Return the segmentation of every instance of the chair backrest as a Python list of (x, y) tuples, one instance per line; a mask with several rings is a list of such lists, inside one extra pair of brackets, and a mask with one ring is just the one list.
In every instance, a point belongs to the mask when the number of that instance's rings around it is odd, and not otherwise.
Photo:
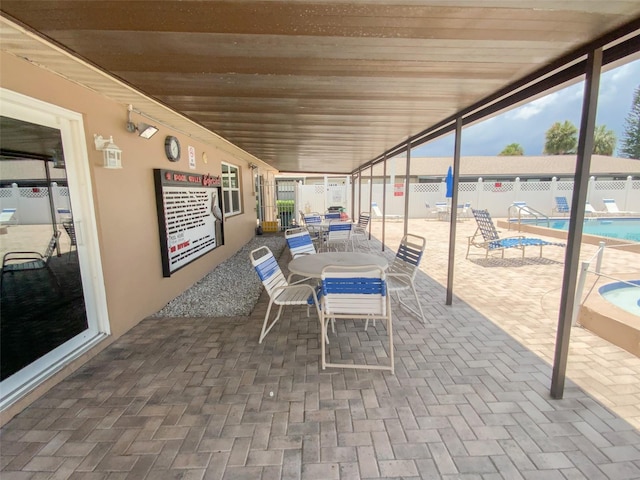
[(448, 210), (448, 206), (447, 202), (436, 202), (435, 204), (435, 208), (439, 211), (446, 211)]
[(499, 240), (500, 236), (497, 231), (488, 210), (479, 210), (471, 209), (478, 226), (478, 230), (479, 230), (484, 240), (487, 241)]
[(322, 217), (318, 214), (310, 214), (304, 216), (304, 220), (305, 224), (317, 224), (322, 222)]
[(293, 258), (303, 255), (310, 254), (315, 254), (316, 250), (309, 233), (305, 228), (300, 227), (300, 228), (289, 229), (285, 231), (285, 238)]
[(338, 220), (341, 218), (341, 214), (338, 210), (338, 212), (326, 212), (324, 216), (326, 220)]
[(588, 202), (586, 202), (585, 207), (585, 212), (588, 213), (597, 213), (597, 212), (593, 206)]
[(528, 204), (524, 201), (514, 201), (511, 206), (517, 207), (517, 211), (518, 211), (520, 215), (532, 215), (533, 213), (527, 205)]
[(341, 240), (347, 241), (350, 237), (353, 223), (336, 221), (330, 223), (328, 232), (327, 241), (331, 242), (336, 240), (340, 241)]
[(51, 257), (56, 249), (57, 245), (61, 232), (56, 230), (53, 234), (43, 256), (43, 261), (44, 259), (45, 264), (48, 263)]
[(457, 206), (458, 213), (466, 214), (470, 208), (471, 204), (470, 202), (466, 202), (463, 204), (461, 204)]
[(615, 199), (613, 199), (607, 198), (602, 200), (604, 204), (606, 210), (610, 213), (620, 213), (620, 211), (616, 203)]
[(331, 265), (324, 268), (321, 274), (322, 288), (321, 295), (322, 309), (325, 314), (347, 315), (355, 317), (365, 317), (369, 315), (383, 316), (388, 314), (387, 305), (388, 300), (387, 293), (386, 274), (380, 266), (372, 265), (354, 267)]
[(250, 256), (251, 262), (254, 267), (268, 294), (271, 298), (273, 292), (276, 288), (289, 285), (286, 280), (273, 254), (269, 248), (264, 246), (250, 252)]
[(402, 239), (395, 257), (391, 265), (388, 270), (389, 274), (396, 273), (406, 274), (413, 280), (417, 273), (425, 249), (426, 239), (423, 237), (411, 234), (406, 234)]
[(75, 229), (74, 225), (72, 221), (66, 221), (62, 223), (62, 224), (70, 239), (70, 242), (71, 246), (77, 246), (76, 238)]
[(562, 196), (563, 197), (555, 197), (556, 207), (556, 211), (560, 213), (568, 213), (570, 212), (570, 208), (567, 200), (566, 197)]
[(370, 212), (361, 212), (358, 221), (357, 226), (362, 229), (366, 229), (369, 223), (370, 219)]

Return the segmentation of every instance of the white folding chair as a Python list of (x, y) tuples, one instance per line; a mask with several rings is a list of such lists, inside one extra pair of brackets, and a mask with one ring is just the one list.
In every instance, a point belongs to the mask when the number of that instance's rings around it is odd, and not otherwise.
[[(414, 314), (422, 319), (423, 323), (426, 323), (423, 310), (415, 287), (414, 281), (419, 268), (420, 262), (425, 249), (426, 239), (418, 235), (407, 234), (402, 239), (395, 258), (387, 271), (388, 284), (390, 293), (395, 293), (398, 302)], [(402, 300), (400, 296), (400, 292), (405, 290), (412, 290), (419, 312)]]
[(313, 254), (317, 253), (309, 232), (306, 228), (302, 227), (290, 229), (285, 230), (285, 238), (293, 258), (303, 255)]
[(370, 212), (360, 212), (358, 223), (353, 226), (351, 235), (352, 243), (355, 249), (356, 243), (359, 248), (363, 246), (363, 241), (365, 250), (370, 250), (369, 237), (368, 227), (370, 220)]
[(362, 363), (327, 363), (325, 342), (321, 342), (322, 369), (329, 367), (363, 369), (389, 370), (394, 373), (394, 358), (392, 324), (392, 317), (389, 296), (387, 292), (387, 280), (383, 269), (376, 265), (353, 267), (332, 265), (324, 268), (321, 275), (321, 304), (320, 313), (322, 338), (326, 338), (329, 320), (351, 319), (370, 320), (385, 320), (388, 336), (388, 354), (390, 361), (390, 365), (374, 365)]
[[(320, 313), (318, 309), (318, 299), (315, 291), (313, 287), (307, 284), (303, 284), (289, 285), (269, 247), (264, 246), (250, 252), (250, 259), (270, 298), (269, 303), (263, 324), (259, 340), (260, 343), (279, 319), (281, 315), (283, 306), (288, 305), (307, 305), (307, 317), (309, 314), (309, 307), (314, 304), (320, 318)], [(273, 304), (278, 305), (279, 309), (276, 317), (271, 324), (267, 325), (271, 309)]]
[(351, 237), (353, 223), (336, 221), (331, 223), (330, 224), (326, 237), (324, 240), (324, 248), (328, 250), (335, 248), (336, 252), (340, 246), (343, 246), (345, 252), (351, 243), (351, 251), (353, 248)]

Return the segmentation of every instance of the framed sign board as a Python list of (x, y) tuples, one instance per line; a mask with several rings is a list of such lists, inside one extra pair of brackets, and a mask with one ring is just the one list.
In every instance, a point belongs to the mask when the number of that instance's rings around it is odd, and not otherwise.
[(222, 196), (221, 185), (221, 177), (160, 169), (154, 169), (154, 177), (163, 273), (163, 277), (169, 277), (176, 271), (224, 243), (223, 228), (223, 216), (220, 205)]

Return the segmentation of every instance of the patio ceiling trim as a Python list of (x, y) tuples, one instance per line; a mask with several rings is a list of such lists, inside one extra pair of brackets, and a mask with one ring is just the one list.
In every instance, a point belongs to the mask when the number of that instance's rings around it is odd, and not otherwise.
[(640, 17), (610, 32), (543, 67), (474, 104), (422, 131), (360, 166), (355, 172), (375, 165), (388, 158), (405, 153), (409, 145), (414, 148), (451, 132), (455, 130), (456, 119), (462, 116), (462, 125), (466, 126), (563, 84), (570, 82), (585, 74), (587, 66), (587, 55), (595, 49), (603, 48), (603, 66), (613, 63), (640, 51)]

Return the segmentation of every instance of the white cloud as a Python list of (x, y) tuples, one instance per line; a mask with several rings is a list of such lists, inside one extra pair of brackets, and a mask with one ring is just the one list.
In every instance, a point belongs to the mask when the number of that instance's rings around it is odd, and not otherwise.
[(557, 100), (558, 92), (554, 92), (531, 102), (512, 111), (509, 116), (515, 119), (522, 120), (526, 120), (541, 113), (546, 108), (553, 105)]

